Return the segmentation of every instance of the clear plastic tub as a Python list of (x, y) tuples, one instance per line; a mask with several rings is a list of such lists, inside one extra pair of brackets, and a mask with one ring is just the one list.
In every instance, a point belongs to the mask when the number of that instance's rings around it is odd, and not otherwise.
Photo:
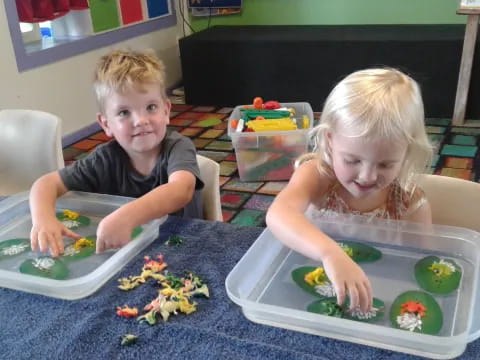
[[(480, 234), (467, 229), (435, 225), (431, 231), (427, 231), (418, 224), (377, 220), (367, 223), (362, 217), (350, 216), (336, 221), (318, 221), (317, 226), (336, 240), (349, 240), (368, 244), (382, 251), (384, 257), (378, 262), (361, 264), (372, 284), (374, 296), (385, 302), (385, 318), (378, 323), (365, 323), (315, 314), (305, 311), (308, 304), (316, 300), (313, 296), (299, 288), (291, 278), (292, 270), (303, 265), (322, 266), (291, 250), (278, 241), (268, 229), (264, 231), (225, 279), (227, 292), (231, 300), (241, 306), (245, 317), (255, 322), (313, 334), (432, 358), (449, 359), (462, 354), (468, 342), (475, 340), (480, 334), (480, 323), (477, 318), (480, 308), (480, 298), (477, 291), (478, 287), (480, 256)], [(420, 290), (413, 275), (414, 263), (428, 255), (444, 256), (455, 260), (463, 269), (462, 279), (459, 290), (448, 296), (433, 295), (441, 307), (444, 315), (443, 327), (438, 335), (426, 335), (393, 328), (390, 323), (389, 313), (391, 304), (398, 295), (407, 290)]]
[[(93, 293), (120, 270), (135, 256), (158, 237), (159, 226), (165, 221), (166, 217), (154, 220), (142, 226), (142, 232), (129, 243), (120, 249), (92, 255), (84, 259), (68, 262), (69, 276), (68, 280), (57, 280), (24, 274), (19, 272), (19, 267), (25, 260), (45, 254), (28, 251), (6, 259), (0, 260), (0, 286), (13, 289), (59, 298), (71, 300), (85, 297)], [(68, 192), (57, 200), (56, 206), (57, 210), (68, 209), (88, 217), (91, 221), (90, 225), (73, 230), (83, 236), (95, 235), (97, 226), (100, 220), (113, 211), (132, 200), (132, 198), (81, 192)], [(0, 242), (15, 238), (29, 238), (30, 231), (32, 225), (28, 201), (28, 192), (23, 192), (0, 201)]]
[(296, 103), (281, 103), (281, 106), (295, 109), (295, 118), (300, 125), (304, 114), (309, 118), (309, 127), (306, 129), (284, 131), (254, 132), (236, 132), (231, 126), (231, 120), (236, 119), (240, 119), (240, 111), (242, 106), (235, 107), (228, 120), (228, 132), (235, 150), (240, 179), (243, 181), (288, 180), (293, 172), (293, 166), (296, 159), (301, 155), (307, 151), (308, 143), (308, 132), (313, 126), (313, 112), (309, 103), (303, 102)]

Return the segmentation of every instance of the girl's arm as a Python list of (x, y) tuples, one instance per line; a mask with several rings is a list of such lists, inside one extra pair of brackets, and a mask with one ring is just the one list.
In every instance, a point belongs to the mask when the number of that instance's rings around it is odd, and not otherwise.
[(335, 288), (339, 305), (343, 303), (347, 294), (349, 295), (351, 308), (355, 308), (358, 304), (364, 312), (372, 306), (372, 293), (370, 284), (362, 269), (349, 258), (334, 240), (311, 224), (304, 214), (309, 204), (325, 196), (331, 180), (319, 173), (317, 168), (316, 161), (308, 161), (301, 165), (294, 173), (287, 186), (279, 193), (267, 212), (267, 225), (276, 237), (287, 246), (300, 253), (316, 261), (322, 262), (328, 276)]

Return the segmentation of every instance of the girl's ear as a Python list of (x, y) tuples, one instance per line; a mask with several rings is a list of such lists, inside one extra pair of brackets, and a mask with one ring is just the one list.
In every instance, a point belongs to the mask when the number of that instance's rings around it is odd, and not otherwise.
[(106, 117), (99, 112), (99, 113), (96, 114), (98, 123), (99, 123), (102, 128), (107, 136), (112, 137), (113, 137), (113, 134), (109, 127)]
[(332, 136), (332, 132), (330, 130), (326, 130), (325, 133), (326, 144), (328, 148), (331, 148)]

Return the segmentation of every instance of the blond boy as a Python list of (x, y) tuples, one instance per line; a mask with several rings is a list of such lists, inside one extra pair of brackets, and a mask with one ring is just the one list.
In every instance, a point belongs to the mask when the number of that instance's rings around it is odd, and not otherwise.
[(195, 147), (189, 139), (175, 132), (167, 131), (171, 105), (165, 94), (163, 65), (153, 54), (124, 51), (114, 51), (101, 58), (95, 73), (94, 88), (100, 111), (97, 115), (97, 120), (107, 135), (115, 140), (100, 146), (88, 156), (63, 169), (44, 175), (33, 184), (30, 195), (30, 205), (32, 217), (31, 244), (33, 250), (50, 251), (54, 257), (64, 252), (62, 235), (76, 239), (81, 237), (59, 222), (55, 215), (55, 199), (70, 190), (83, 191), (133, 197), (137, 199), (121, 207), (101, 220), (97, 229), (97, 253), (112, 248), (118, 248), (129, 242), (134, 228), (151, 220), (168, 214), (202, 218), (202, 205), (199, 190), (203, 188), (196, 159)]

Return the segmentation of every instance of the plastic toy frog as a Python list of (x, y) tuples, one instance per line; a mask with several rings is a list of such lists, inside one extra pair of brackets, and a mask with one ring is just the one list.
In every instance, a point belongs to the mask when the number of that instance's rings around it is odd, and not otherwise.
[(326, 283), (328, 280), (323, 268), (319, 267), (313, 271), (306, 274), (304, 278), (305, 282), (312, 286), (316, 285), (320, 285)]
[(421, 303), (413, 301), (409, 301), (401, 305), (401, 310), (400, 314), (409, 313), (417, 314), (422, 318), (425, 314), (426, 308)]
[(441, 277), (447, 277), (451, 275), (452, 273), (456, 271), (455, 266), (449, 262), (444, 260), (445, 259), (442, 259), (438, 262), (434, 262), (428, 269), (432, 271), (436, 276)]

